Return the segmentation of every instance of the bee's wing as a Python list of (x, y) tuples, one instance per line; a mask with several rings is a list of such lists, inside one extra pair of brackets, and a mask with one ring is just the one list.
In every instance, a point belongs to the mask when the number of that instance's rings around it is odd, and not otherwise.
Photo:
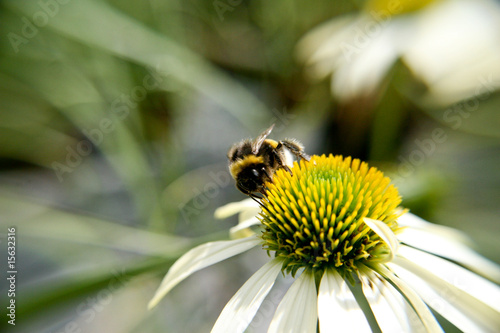
[(272, 124), (272, 125), (255, 139), (252, 143), (252, 152), (253, 154), (257, 154), (262, 144), (273, 129), (275, 125), (276, 124)]

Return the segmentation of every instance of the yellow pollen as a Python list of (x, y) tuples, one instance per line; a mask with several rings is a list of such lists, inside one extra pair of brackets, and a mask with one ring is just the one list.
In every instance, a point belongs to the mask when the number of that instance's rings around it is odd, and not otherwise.
[(292, 173), (280, 169), (275, 174), (273, 183), (267, 183), (266, 195), (261, 201), (263, 206), (260, 218), (264, 226), (262, 237), (265, 249), (276, 256), (284, 258), (283, 270), (294, 275), (299, 268), (309, 268), (321, 270), (331, 267), (343, 272), (355, 270), (357, 263), (367, 264), (370, 260), (379, 260), (388, 253), (386, 244), (363, 221), (364, 217), (380, 220), (385, 223), (395, 232), (399, 229), (396, 219), (405, 211), (398, 209), (401, 199), (396, 188), (390, 184), (390, 180), (380, 171), (359, 160), (347, 156), (312, 156), (311, 162), (303, 161), (293, 164)]

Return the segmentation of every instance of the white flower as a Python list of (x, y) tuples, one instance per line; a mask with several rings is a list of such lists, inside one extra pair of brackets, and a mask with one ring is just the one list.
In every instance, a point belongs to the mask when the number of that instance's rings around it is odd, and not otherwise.
[[(226, 305), (211, 332), (243, 332), (252, 320), (281, 270), (298, 276), (277, 307), (268, 332), (316, 332), (318, 321), (320, 332), (371, 332), (371, 326), (348, 285), (354, 283), (360, 286), (382, 332), (443, 332), (429, 307), (464, 332), (498, 332), (500, 325), (500, 288), (494, 283), (472, 272), (476, 271), (496, 282), (500, 281), (500, 270), (498, 266), (469, 249), (464, 243), (466, 237), (453, 229), (431, 224), (397, 207), (400, 201), (397, 191), (380, 172), (359, 161), (340, 157), (313, 156), (312, 163), (295, 164), (292, 177), (287, 171), (277, 171), (273, 184), (268, 184), (267, 196), (262, 202), (262, 208), (250, 199), (220, 207), (215, 214), (221, 218), (240, 213), (240, 224), (233, 229), (233, 235), (242, 235), (243, 230), (251, 236), (232, 240), (207, 243), (190, 250), (172, 266), (149, 304), (151, 309), (177, 284), (196, 271), (261, 245), (275, 256), (251, 276)], [(259, 236), (252, 228), (260, 228), (262, 232)]]
[(347, 100), (363, 95), (368, 95), (380, 88), (382, 81), (393, 64), (400, 58), (410, 69), (413, 74), (429, 87), (429, 99), (445, 104), (491, 92), (500, 87), (500, 80), (496, 79), (500, 76), (500, 5), (498, 1), (488, 0), (462, 0), (420, 1), (418, 10), (414, 10), (416, 5), (414, 0), (388, 1), (372, 0), (364, 11), (357, 15), (346, 16), (334, 19), (315, 29), (303, 38), (298, 47), (299, 57), (309, 65), (309, 73), (312, 78), (319, 79), (332, 75), (332, 93), (341, 100)]

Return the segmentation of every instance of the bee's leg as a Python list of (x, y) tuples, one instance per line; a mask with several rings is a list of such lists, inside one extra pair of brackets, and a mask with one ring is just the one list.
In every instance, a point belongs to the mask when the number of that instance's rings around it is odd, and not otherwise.
[(277, 163), (279, 167), (284, 169), (288, 172), (293, 176), (293, 174), (290, 168), (284, 163), (285, 159), (285, 157), (282, 148), (285, 145), (281, 142), (283, 141), (279, 141), (277, 146), (276, 147), (273, 152), (274, 154), (274, 158)]
[(286, 171), (290, 173), (291, 176), (293, 176), (292, 170), (286, 165), (284, 163), (282, 166)]
[(264, 199), (263, 198), (256, 195), (252, 193), (248, 194), (250, 197), (262, 207), (264, 207), (260, 200)]
[(310, 156), (308, 155), (304, 152), (304, 148), (301, 143), (296, 140), (292, 139), (286, 139), (284, 140), (279, 142), (278, 146), (282, 145), (285, 147), (293, 154), (297, 157), (305, 160), (308, 161), (310, 160)]
[(265, 174), (268, 179), (269, 182), (272, 182), (273, 180), (272, 174), (271, 174), (264, 168), (262, 168), (261, 171)]

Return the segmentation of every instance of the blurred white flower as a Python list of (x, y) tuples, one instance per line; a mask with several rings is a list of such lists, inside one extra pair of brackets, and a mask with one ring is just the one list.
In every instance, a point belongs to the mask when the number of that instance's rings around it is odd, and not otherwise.
[(377, 91), (390, 68), (398, 59), (402, 60), (415, 76), (429, 87), (429, 100), (442, 104), (452, 103), (495, 90), (500, 87), (500, 2), (493, 0), (444, 0), (440, 1), (390, 0), (371, 0), (360, 14), (336, 18), (315, 29), (304, 37), (298, 45), (298, 55), (308, 66), (310, 78), (319, 79), (332, 75), (331, 89), (334, 96), (345, 101)]

